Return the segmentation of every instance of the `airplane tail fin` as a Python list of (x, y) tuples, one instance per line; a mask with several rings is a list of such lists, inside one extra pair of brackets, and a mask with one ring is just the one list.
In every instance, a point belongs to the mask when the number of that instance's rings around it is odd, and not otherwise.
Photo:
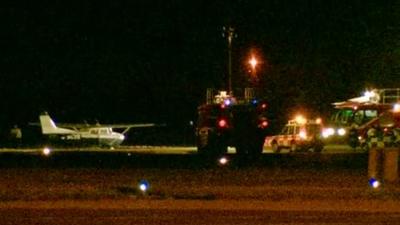
[(57, 127), (53, 120), (51, 118), (48, 114), (44, 114), (39, 117), (42, 130), (42, 133), (45, 134), (66, 134), (75, 133), (75, 131), (73, 130), (62, 128)]

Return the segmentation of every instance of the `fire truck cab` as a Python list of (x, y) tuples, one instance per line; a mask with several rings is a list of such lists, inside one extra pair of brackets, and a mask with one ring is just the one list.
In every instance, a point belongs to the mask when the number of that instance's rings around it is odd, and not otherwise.
[(357, 133), (358, 137), (359, 145), (363, 148), (361, 149), (367, 150), (375, 146), (383, 147), (388, 146), (400, 146), (400, 104), (396, 102), (391, 110), (386, 111), (382, 113), (376, 118), (373, 119), (359, 128)]
[(389, 88), (385, 89), (373, 89), (375, 90), (365, 92), (363, 96), (350, 99), (346, 100), (348, 101), (332, 103), (335, 107), (336, 111), (332, 116), (329, 122), (328, 128), (324, 130), (324, 136), (328, 141), (330, 140), (336, 142), (346, 142), (353, 148), (366, 146), (365, 145), (367, 138), (364, 137), (369, 129), (379, 123), (379, 118), (388, 113), (393, 109), (394, 105), (400, 101), (400, 88)]
[(207, 102), (198, 107), (198, 118), (196, 132), (198, 153), (209, 156), (217, 156), (226, 153), (228, 146), (236, 148), (236, 153), (240, 155), (257, 156), (262, 153), (264, 140), (268, 124), (266, 112), (267, 112), (267, 103), (252, 97), (251, 89), (246, 89), (244, 94), (245, 96), (242, 100), (230, 95), (224, 91), (220, 91), (216, 96), (211, 88), (207, 92)]

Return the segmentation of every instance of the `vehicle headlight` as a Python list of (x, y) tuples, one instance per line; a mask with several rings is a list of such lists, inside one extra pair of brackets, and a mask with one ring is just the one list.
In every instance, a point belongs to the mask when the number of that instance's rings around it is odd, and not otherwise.
[(307, 139), (307, 135), (305, 131), (300, 131), (299, 135), (301, 139)]
[(340, 136), (344, 136), (346, 134), (346, 130), (343, 128), (341, 128), (337, 130), (338, 135)]
[(327, 138), (330, 136), (332, 136), (334, 133), (334, 129), (332, 128), (325, 128), (327, 129), (323, 129), (322, 133), (322, 137)]

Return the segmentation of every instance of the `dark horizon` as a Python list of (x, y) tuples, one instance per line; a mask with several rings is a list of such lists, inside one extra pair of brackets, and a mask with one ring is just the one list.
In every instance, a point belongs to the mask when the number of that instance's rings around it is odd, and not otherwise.
[(207, 3), (178, 1), (144, 1), (134, 2), (116, 1), (92, 4), (87, 2), (74, 5), (55, 2), (48, 4), (28, 3), (19, 5), (11, 3), (1, 9), (1, 13), (7, 17), (7, 22), (3, 21), (0, 87), (3, 104), (0, 122), (2, 127), (36, 121), (40, 112), (45, 111), (62, 122), (80, 122), (84, 120), (98, 120), (105, 123), (142, 122), (152, 122), (184, 124), (195, 118), (197, 105), (204, 101), (207, 87), (226, 87), (227, 69), (227, 41), (221, 35), (223, 26), (234, 26), (237, 36), (233, 41), (233, 85), (243, 87), (249, 78), (247, 59), (251, 51), (256, 51), (263, 61), (258, 70), (259, 81), (258, 86), (270, 103), (270, 108), (277, 121), (282, 121), (296, 110), (304, 110), (312, 114), (327, 115), (333, 102), (357, 96), (368, 87), (400, 87), (400, 4), (395, 1), (376, 2), (352, 1), (256, 1), (248, 3), (238, 0)]

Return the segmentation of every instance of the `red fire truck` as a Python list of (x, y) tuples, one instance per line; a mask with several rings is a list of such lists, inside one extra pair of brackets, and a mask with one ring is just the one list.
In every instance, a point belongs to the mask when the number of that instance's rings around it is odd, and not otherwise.
[[(324, 130), (323, 135), (329, 141), (338, 142), (346, 142), (353, 148), (361, 147), (366, 150), (369, 145), (371, 140), (375, 140), (372, 136), (375, 129), (379, 134), (381, 129), (396, 132), (400, 126), (396, 119), (398, 112), (398, 104), (400, 101), (400, 88), (387, 88), (385, 89), (373, 89), (375, 90), (365, 92), (363, 96), (350, 99), (346, 100), (348, 101), (332, 103), (335, 107), (336, 111), (330, 119), (328, 127)], [(385, 123), (390, 116), (392, 123)]]
[(357, 132), (359, 144), (363, 149), (367, 150), (374, 146), (378, 146), (382, 147), (387, 146), (400, 146), (400, 103), (394, 103), (393, 108), (380, 114), (377, 118), (375, 118), (363, 125), (358, 128)]
[(196, 130), (197, 143), (198, 153), (209, 156), (217, 156), (226, 153), (228, 146), (236, 148), (236, 153), (240, 155), (246, 155), (251, 157), (255, 157), (262, 153), (264, 141), (268, 125), (267, 116), (267, 102), (254, 98), (251, 93), (251, 89), (245, 89), (244, 98), (240, 99), (229, 94), (225, 91), (220, 91), (216, 96), (214, 91), (210, 88), (207, 92), (207, 102), (198, 107), (198, 118)]

